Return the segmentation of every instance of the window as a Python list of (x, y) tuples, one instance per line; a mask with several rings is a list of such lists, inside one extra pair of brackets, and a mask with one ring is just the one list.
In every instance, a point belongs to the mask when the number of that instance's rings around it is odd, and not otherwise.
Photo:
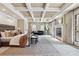
[(36, 31), (36, 25), (33, 24), (32, 27), (32, 31)]

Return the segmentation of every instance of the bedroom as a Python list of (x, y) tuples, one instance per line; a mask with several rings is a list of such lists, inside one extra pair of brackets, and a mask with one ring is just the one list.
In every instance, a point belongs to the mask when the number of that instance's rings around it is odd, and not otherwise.
[[(0, 55), (23, 55), (21, 56), (32, 55), (36, 56), (38, 55), (51, 56), (58, 55), (56, 56), (65, 55), (79, 55), (78, 51), (79, 47), (75, 48), (77, 46), (79, 42), (77, 42), (78, 40), (77, 38), (77, 41), (75, 41), (74, 33), (75, 34), (73, 30), (74, 30), (75, 26), (72, 25), (77, 21), (73, 21), (75, 20), (74, 17), (74, 13), (75, 15), (79, 14), (79, 2), (78, 4), (76, 3), (0, 3)], [(62, 48), (61, 46), (63, 46), (64, 47), (68, 49), (66, 49)], [(69, 44), (71, 44), (75, 47), (73, 47)], [(68, 54), (66, 53), (70, 52), (70, 54)], [(77, 24), (76, 24), (77, 26), (79, 25)], [(72, 52), (73, 50), (74, 52), (74, 53)], [(78, 36), (76, 37), (78, 38)], [(55, 16), (57, 17), (54, 17)], [(78, 19), (77, 20), (78, 22)], [(77, 33), (76, 34), (77, 36)], [(68, 44), (65, 44), (66, 43)], [(77, 44), (74, 44), (75, 43)]]
[[(1, 44), (0, 42), (1, 46), (4, 45), (6, 46), (10, 44), (8, 41), (11, 41), (9, 40), (13, 38), (11, 37), (18, 36), (19, 38), (20, 35), (23, 36), (25, 35), (21, 35), (23, 32), (24, 34), (24, 20), (20, 19), (22, 18), (20, 17), (9, 9), (7, 7), (0, 3), (0, 36), (2, 36), (0, 39)], [(25, 26), (26, 26), (25, 30), (26, 28), (26, 33), (29, 31), (27, 29), (28, 27), (27, 23)], [(18, 42), (18, 44), (15, 45), (19, 45), (19, 43), (22, 43), (20, 42)], [(15, 44), (15, 42), (13, 43)], [(27, 37), (25, 37), (25, 38), (26, 38)], [(16, 39), (17, 39), (17, 38), (16, 37)], [(7, 40), (6, 41), (6, 39), (7, 39)], [(24, 41), (25, 41), (25, 40), (24, 39)], [(4, 42), (4, 43), (3, 44), (3, 42)]]

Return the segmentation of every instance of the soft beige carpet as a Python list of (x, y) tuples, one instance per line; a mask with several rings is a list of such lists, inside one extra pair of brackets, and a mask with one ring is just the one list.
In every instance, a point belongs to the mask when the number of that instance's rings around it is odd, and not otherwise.
[(8, 47), (0, 47), (0, 54), (7, 50), (8, 49), (10, 48)]
[(47, 35), (48, 36), (45, 35), (43, 36), (39, 36), (39, 42), (36, 44), (34, 44), (29, 47), (23, 48), (15, 47), (11, 47), (6, 50), (2, 53), (0, 55), (3, 56), (61, 56), (59, 55), (64, 56), (79, 56), (79, 47), (76, 48), (70, 45), (64, 43), (58, 40)]
[(39, 38), (39, 42), (36, 44), (34, 44), (29, 47), (23, 48), (16, 47), (12, 47), (8, 49), (2, 53), (0, 55), (2, 56), (6, 56), (4, 55), (9, 56), (55, 56), (60, 55), (59, 52), (54, 48), (56, 47), (52, 47), (54, 46), (49, 42), (51, 41), (47, 41), (51, 38), (47, 37), (41, 36)]

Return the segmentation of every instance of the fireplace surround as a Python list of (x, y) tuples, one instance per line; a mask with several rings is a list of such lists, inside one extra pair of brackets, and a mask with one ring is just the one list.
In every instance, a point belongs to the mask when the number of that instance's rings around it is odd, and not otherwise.
[(56, 25), (55, 28), (55, 37), (58, 39), (63, 40), (63, 26), (61, 25)]
[(61, 37), (62, 35), (62, 28), (60, 27), (61, 28), (56, 28), (56, 36), (57, 36)]

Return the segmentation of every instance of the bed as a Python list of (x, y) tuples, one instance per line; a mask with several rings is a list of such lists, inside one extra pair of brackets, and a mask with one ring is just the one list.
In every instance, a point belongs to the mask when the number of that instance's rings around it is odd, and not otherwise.
[(27, 35), (25, 34), (20, 34), (18, 35), (17, 35), (13, 37), (1, 37), (1, 45), (4, 46), (14, 46), (25, 47), (27, 43)]
[(25, 47), (27, 43), (28, 39), (27, 41), (27, 35), (25, 34), (20, 34), (18, 35), (13, 37), (10, 41), (9, 45), (12, 46), (16, 46)]
[[(27, 34), (21, 34), (15, 35), (17, 34), (13, 35), (12, 34), (14, 33), (10, 33), (15, 30), (15, 27), (13, 26), (0, 24), (0, 34), (1, 46), (14, 46), (25, 47), (28, 41)], [(5, 32), (5, 30), (6, 30), (6, 31)], [(11, 37), (11, 35), (12, 35), (12, 36)]]

